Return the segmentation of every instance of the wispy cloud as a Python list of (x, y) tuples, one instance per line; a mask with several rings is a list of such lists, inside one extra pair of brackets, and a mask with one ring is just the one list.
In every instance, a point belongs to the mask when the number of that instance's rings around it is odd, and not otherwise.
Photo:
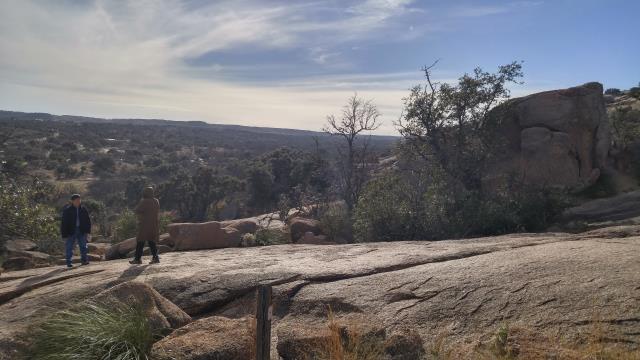
[(541, 5), (543, 1), (512, 1), (510, 2), (495, 4), (475, 4), (459, 5), (452, 8), (451, 13), (453, 16), (460, 17), (481, 17), (509, 13), (521, 9)]
[[(430, 12), (413, 0), (315, 1), (305, 2), (242, 0), (199, 1), (187, 0), (142, 0), (132, 1), (98, 0), (83, 2), (74, 1), (8, 0), (0, 3), (0, 108), (117, 117), (153, 117), (202, 120), (257, 125), (319, 129), (327, 114), (339, 109), (345, 98), (355, 91), (375, 99), (388, 120), (384, 132), (392, 133), (391, 122), (396, 119), (406, 89), (420, 80), (419, 71), (364, 73), (351, 67), (349, 54), (355, 51), (365, 53), (367, 41), (410, 41), (439, 26), (426, 20)], [(461, 17), (501, 12), (502, 8), (474, 8), (456, 11)], [(250, 53), (242, 64), (221, 61), (226, 55)], [(264, 58), (273, 52), (286, 54), (276, 61), (267, 64)], [(316, 75), (298, 70), (311, 65), (316, 69)]]

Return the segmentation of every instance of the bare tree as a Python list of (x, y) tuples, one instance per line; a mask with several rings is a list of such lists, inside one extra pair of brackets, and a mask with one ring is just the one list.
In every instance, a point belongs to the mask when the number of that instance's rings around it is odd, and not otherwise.
[(345, 143), (337, 148), (339, 156), (339, 174), (340, 180), (339, 184), (340, 190), (349, 210), (353, 209), (368, 178), (367, 161), (370, 156), (369, 142), (370, 136), (360, 139), (364, 133), (377, 130), (380, 126), (379, 118), (381, 114), (371, 100), (366, 100), (354, 94), (343, 108), (340, 118), (333, 115), (327, 116), (327, 125), (322, 129), (330, 135), (342, 137)]

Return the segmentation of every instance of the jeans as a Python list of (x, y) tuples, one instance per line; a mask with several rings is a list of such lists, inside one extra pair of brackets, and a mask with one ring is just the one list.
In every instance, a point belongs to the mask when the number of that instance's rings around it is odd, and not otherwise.
[(79, 228), (76, 228), (75, 232), (73, 235), (66, 239), (65, 248), (66, 261), (67, 265), (72, 265), (73, 250), (76, 240), (77, 240), (80, 251), (82, 263), (88, 263), (88, 259), (87, 252), (88, 254), (87, 241), (87, 235), (81, 232)]

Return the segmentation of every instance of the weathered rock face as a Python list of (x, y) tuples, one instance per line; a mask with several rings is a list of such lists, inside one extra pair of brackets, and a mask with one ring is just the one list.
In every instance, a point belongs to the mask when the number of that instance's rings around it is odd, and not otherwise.
[(497, 172), (518, 174), (525, 183), (537, 185), (562, 186), (572, 188), (593, 184), (607, 167), (607, 163), (610, 141), (610, 130), (604, 102), (602, 85), (598, 83), (589, 83), (584, 85), (566, 89), (543, 92), (511, 100), (493, 110), (492, 114), (498, 121), (497, 130), (507, 142), (506, 157), (495, 167)]
[(252, 359), (252, 348), (254, 343), (255, 323), (252, 317), (247, 317), (239, 319), (231, 319), (223, 317), (214, 316), (200, 319), (175, 331), (165, 338), (154, 344), (152, 351), (152, 358), (160, 360), (195, 360), (206, 359), (243, 360)]
[[(324, 246), (303, 245), (299, 244), (172, 253), (164, 254), (161, 264), (150, 266), (130, 266), (125, 259), (98, 263), (76, 269), (46, 268), (5, 273), (0, 276), (0, 350), (8, 349), (29, 337), (23, 333), (31, 324), (45, 318), (55, 310), (67, 308), (70, 300), (81, 301), (110, 288), (134, 280), (148, 284), (163, 297), (194, 318), (224, 317), (241, 318), (255, 312), (255, 289), (259, 284), (272, 284), (274, 293), (273, 348), (287, 348), (286, 344), (296, 340), (295, 329), (305, 330), (326, 328), (329, 305), (337, 321), (348, 326), (355, 317), (385, 329), (388, 342), (395, 333), (414, 332), (421, 338), (425, 349), (446, 330), (446, 341), (471, 343), (487, 334), (493, 334), (502, 323), (531, 329), (539, 333), (562, 334), (567, 341), (588, 336), (597, 318), (603, 338), (613, 339), (622, 346), (640, 348), (640, 262), (637, 257), (640, 246), (640, 227), (619, 227), (574, 235), (562, 233), (524, 234), (455, 241), (376, 243)], [(414, 340), (396, 338), (397, 347), (409, 347)], [(0, 359), (12, 358), (0, 351)]]

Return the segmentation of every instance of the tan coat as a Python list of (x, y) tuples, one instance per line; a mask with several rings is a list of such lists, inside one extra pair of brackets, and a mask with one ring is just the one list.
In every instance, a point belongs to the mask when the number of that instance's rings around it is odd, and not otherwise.
[(159, 200), (153, 197), (153, 188), (145, 188), (143, 192), (143, 199), (138, 204), (135, 209), (138, 219), (138, 224), (137, 241), (140, 242), (150, 241), (157, 242), (159, 238)]

